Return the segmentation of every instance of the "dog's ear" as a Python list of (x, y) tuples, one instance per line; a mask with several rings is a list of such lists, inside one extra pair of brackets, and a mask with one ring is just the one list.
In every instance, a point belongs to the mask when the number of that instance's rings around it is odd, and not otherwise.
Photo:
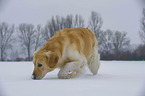
[(59, 59), (59, 57), (55, 54), (57, 53), (52, 53), (50, 56), (49, 62), (49, 66), (50, 68), (54, 68), (56, 65)]
[(45, 58), (46, 58), (48, 62), (47, 63), (50, 68), (54, 68), (55, 67), (57, 63), (59, 58), (56, 54), (56, 53), (50, 51), (45, 53)]
[(49, 51), (45, 53), (44, 56), (48, 61), (50, 58), (50, 56), (51, 52)]

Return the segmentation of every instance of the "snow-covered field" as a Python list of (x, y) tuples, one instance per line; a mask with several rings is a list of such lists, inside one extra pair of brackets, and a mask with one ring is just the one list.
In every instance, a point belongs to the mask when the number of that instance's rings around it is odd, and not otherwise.
[(143, 93), (145, 90), (145, 79), (145, 61), (101, 61), (101, 66), (98, 75), (94, 76), (93, 77), (87, 69), (86, 73), (79, 78), (69, 79), (59, 79), (57, 78), (57, 74), (58, 70), (54, 70), (54, 71), (49, 73), (41, 80), (33, 80), (32, 81), (31, 76), (33, 69), (33, 63), (31, 62), (0, 62), (0, 96), (145, 96)]

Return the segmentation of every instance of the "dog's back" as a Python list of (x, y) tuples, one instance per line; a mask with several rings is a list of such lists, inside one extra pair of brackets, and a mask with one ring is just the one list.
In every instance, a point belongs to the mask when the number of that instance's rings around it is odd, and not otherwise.
[(86, 58), (88, 58), (91, 54), (93, 51), (95, 46), (97, 46), (97, 43), (96, 38), (94, 33), (87, 28), (75, 28), (73, 29), (64, 29), (61, 31), (60, 31), (63, 36), (66, 36), (69, 42), (69, 46), (72, 48), (73, 48), (79, 52), (80, 54), (85, 55)]

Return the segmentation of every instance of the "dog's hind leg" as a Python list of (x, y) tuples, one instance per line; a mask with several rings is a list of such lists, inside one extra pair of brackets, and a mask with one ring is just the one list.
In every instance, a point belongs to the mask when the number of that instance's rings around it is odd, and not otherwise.
[(88, 66), (93, 75), (95, 75), (99, 72), (98, 71), (100, 64), (100, 55), (98, 53), (98, 49), (96, 48), (94, 48), (94, 52), (92, 54), (88, 59)]

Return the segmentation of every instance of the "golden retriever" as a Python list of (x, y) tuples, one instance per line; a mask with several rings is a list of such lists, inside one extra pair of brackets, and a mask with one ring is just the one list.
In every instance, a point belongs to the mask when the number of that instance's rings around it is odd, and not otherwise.
[(91, 72), (95, 75), (97, 74), (100, 64), (99, 59), (98, 48), (98, 44), (95, 35), (92, 31), (87, 28), (76, 28), (72, 29), (67, 28), (69, 29), (64, 29), (56, 33), (53, 37), (48, 40), (44, 46), (34, 53), (33, 64), (34, 62), (34, 68), (32, 76), (32, 79), (41, 79), (49, 72), (55, 69), (56, 68), (60, 68), (60, 70), (58, 74), (58, 78), (62, 79), (66, 79), (73, 78), (77, 76), (83, 72), (84, 65), (87, 64)]

